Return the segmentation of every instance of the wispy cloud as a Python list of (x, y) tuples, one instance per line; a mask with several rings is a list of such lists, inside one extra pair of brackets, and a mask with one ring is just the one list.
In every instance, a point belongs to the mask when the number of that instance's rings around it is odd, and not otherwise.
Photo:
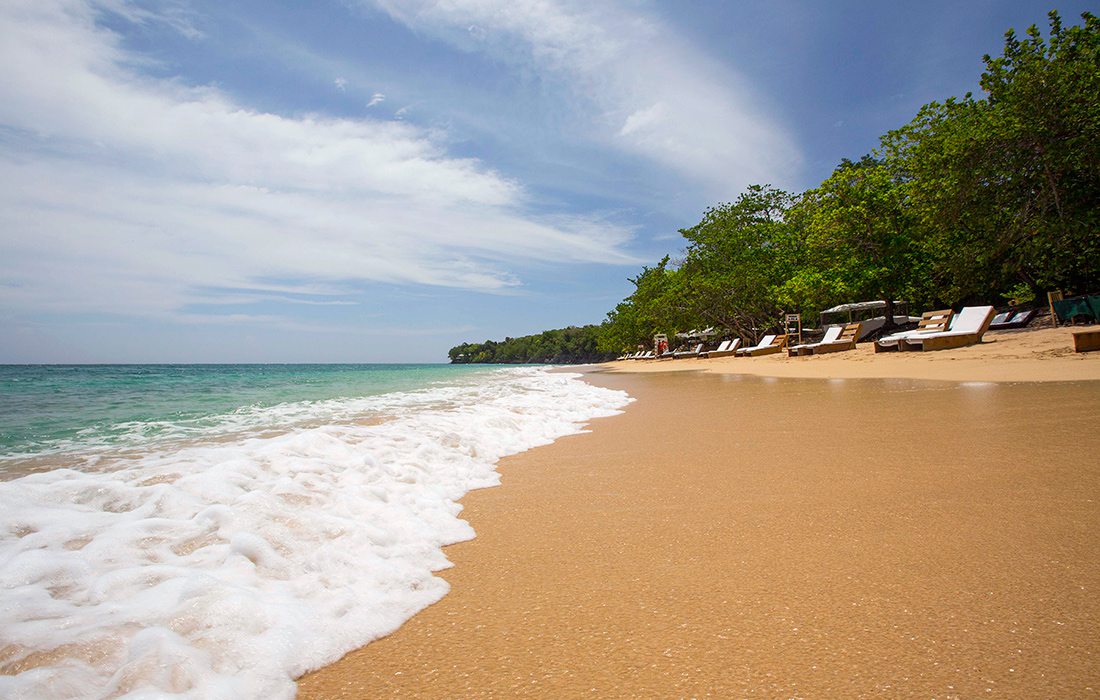
[(750, 88), (735, 74), (711, 60), (667, 29), (666, 24), (637, 4), (593, 3), (577, 0), (359, 0), (384, 11), (411, 28), (471, 52), (481, 52), (539, 76), (540, 80), (560, 91), (579, 128), (585, 129), (587, 137), (651, 160), (684, 174), (722, 197), (751, 182), (785, 182), (800, 166), (800, 156), (790, 137), (757, 103)]
[(346, 92), (348, 82), (346, 78), (339, 77), (334, 80), (334, 84), (337, 89), (341, 92)]
[(196, 18), (184, 1), (176, 0), (92, 0), (93, 6), (121, 17), (132, 23), (144, 25), (154, 24), (167, 26), (189, 39), (198, 39), (203, 37), (203, 33), (196, 25)]
[(154, 79), (138, 71), (142, 59), (123, 48), (118, 36), (97, 23), (99, 13), (110, 10), (132, 21), (152, 21), (149, 10), (121, 0), (94, 4), (78, 0), (9, 0), (0, 7), (0, 63), (21, 68), (0, 72), (0, 274), (0, 305), (30, 310), (100, 311), (163, 316), (202, 300), (202, 289), (242, 289), (255, 296), (263, 281), (280, 280), (265, 296), (342, 294), (366, 281), (431, 285), (489, 291), (505, 289), (521, 283), (509, 269), (516, 260), (634, 263), (621, 247), (631, 236), (626, 229), (587, 219), (550, 219), (534, 213), (522, 186), (473, 159), (451, 157), (431, 132), (403, 122), (281, 115), (254, 110), (213, 88)]
[(373, 107), (385, 101), (385, 95), (381, 93), (374, 93), (371, 97), (366, 107)]

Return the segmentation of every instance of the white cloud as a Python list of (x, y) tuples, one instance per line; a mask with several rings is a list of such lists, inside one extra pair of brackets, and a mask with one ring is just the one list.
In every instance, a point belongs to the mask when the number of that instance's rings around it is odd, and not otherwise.
[(359, 0), (379, 8), (416, 31), (434, 36), (468, 51), (485, 53), (537, 75), (542, 82), (556, 85), (588, 137), (647, 158), (690, 177), (717, 196), (728, 197), (749, 183), (789, 181), (800, 164), (800, 156), (790, 137), (761, 109), (751, 90), (737, 75), (713, 61), (675, 35), (659, 18), (646, 14), (638, 4), (592, 3), (585, 0)]
[(385, 98), (385, 95), (381, 93), (374, 93), (371, 98), (367, 105), (368, 108), (384, 102)]
[[(206, 300), (210, 290), (242, 290), (238, 298), (337, 298), (367, 281), (433, 285), (491, 291), (519, 284), (507, 267), (519, 260), (633, 263), (620, 247), (629, 237), (628, 230), (588, 220), (549, 220), (531, 213), (523, 187), (472, 159), (450, 158), (429, 132), (405, 123), (307, 116), (291, 117), (252, 110), (214, 89), (148, 78), (133, 69), (142, 61), (122, 48), (119, 37), (96, 24), (97, 8), (80, 0), (9, 0), (0, 6), (0, 64), (18, 69), (0, 72), (0, 276), (0, 306), (22, 310), (103, 311), (165, 316)], [(112, 0), (114, 10), (133, 6)]]
[(347, 83), (348, 83), (347, 79), (342, 77), (338, 77), (334, 80), (334, 84), (337, 89), (342, 92), (346, 92)]
[(665, 102), (659, 102), (648, 107), (635, 112), (628, 117), (619, 132), (619, 136), (627, 136), (647, 130), (659, 130), (668, 117), (669, 110)]

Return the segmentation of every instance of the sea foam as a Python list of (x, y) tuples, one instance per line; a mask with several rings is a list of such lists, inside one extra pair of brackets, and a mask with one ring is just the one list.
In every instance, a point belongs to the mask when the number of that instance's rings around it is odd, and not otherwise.
[(168, 694), (197, 698), (275, 698), (295, 695), (294, 678), (390, 632), (448, 591), (448, 585), (431, 573), (450, 566), (440, 547), (474, 537), (456, 501), (470, 490), (500, 483), (494, 467), (498, 459), (582, 430), (585, 420), (614, 414), (630, 400), (624, 393), (589, 386), (576, 375), (524, 368), (488, 373), (473, 381), (374, 398), (277, 407), (295, 427), (273, 435), (271, 415), (262, 436), (200, 440), (140, 455), (97, 456), (95, 471), (59, 469), (0, 483), (0, 674), (0, 697), (14, 698), (161, 697)]

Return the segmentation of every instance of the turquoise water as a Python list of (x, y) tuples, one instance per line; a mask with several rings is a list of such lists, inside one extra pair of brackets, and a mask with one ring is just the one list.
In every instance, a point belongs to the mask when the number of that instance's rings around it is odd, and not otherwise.
[(242, 417), (262, 415), (266, 409), (411, 391), (489, 371), (493, 368), (428, 364), (264, 365), (0, 365), (0, 461), (103, 446), (133, 446), (162, 437), (247, 423)]
[(458, 501), (469, 491), (499, 484), (498, 460), (583, 430), (589, 420), (616, 414), (631, 400), (624, 393), (589, 385), (580, 375), (530, 367), (411, 365), (0, 366), (0, 648), (5, 649), (0, 698), (118, 697), (294, 698), (294, 678), (393, 631), (413, 614), (445, 596), (449, 585), (433, 573), (450, 565), (440, 548), (475, 536)]

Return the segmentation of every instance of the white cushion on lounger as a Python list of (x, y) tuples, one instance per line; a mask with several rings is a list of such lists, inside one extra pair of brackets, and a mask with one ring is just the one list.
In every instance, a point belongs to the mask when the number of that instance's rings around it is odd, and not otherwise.
[(744, 348), (738, 351), (740, 353), (744, 353), (756, 349), (764, 348), (770, 346), (777, 336), (774, 334), (770, 334), (764, 336), (758, 344), (759, 345)]
[[(821, 341), (817, 344), (831, 343), (837, 340), (843, 330), (843, 326), (837, 325), (838, 326), (833, 326), (827, 329), (825, 334)], [(815, 344), (808, 344), (811, 346)]]
[(939, 330), (908, 330), (882, 337), (876, 342), (882, 345), (892, 345), (903, 339), (907, 340), (912, 338), (932, 335), (943, 332)]

